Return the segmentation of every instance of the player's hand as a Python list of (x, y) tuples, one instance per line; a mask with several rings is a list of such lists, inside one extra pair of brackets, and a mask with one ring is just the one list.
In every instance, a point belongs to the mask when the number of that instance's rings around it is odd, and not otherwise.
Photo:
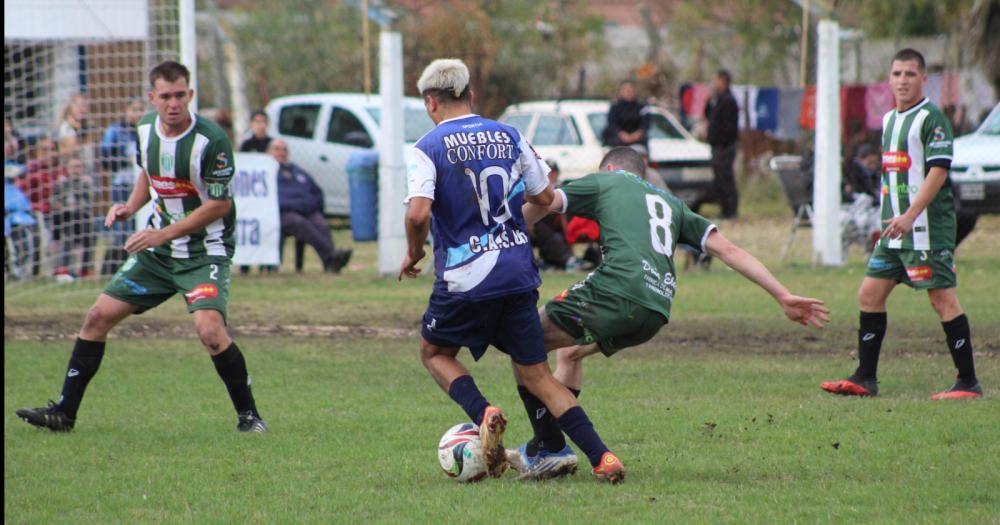
[(124, 246), (125, 250), (130, 254), (134, 254), (150, 248), (154, 248), (166, 243), (168, 239), (161, 230), (154, 229), (150, 228), (139, 231), (129, 237)]
[(910, 215), (905, 213), (892, 219), (884, 220), (883, 223), (888, 223), (882, 234), (883, 237), (891, 239), (895, 239), (900, 238), (911, 230), (913, 225), (914, 219), (909, 216)]
[(424, 258), (426, 254), (423, 248), (421, 247), (416, 254), (407, 253), (401, 265), (399, 274), (398, 275), (398, 280), (401, 281), (404, 275), (411, 278), (415, 278), (422, 270), (415, 266)]
[(132, 215), (129, 211), (126, 205), (118, 203), (120, 204), (113, 204), (110, 208), (106, 216), (105, 227), (110, 228), (116, 221), (125, 220), (131, 217)]
[(819, 299), (789, 295), (779, 299), (779, 303), (787, 317), (791, 320), (805, 326), (813, 326), (817, 328), (823, 328), (825, 324), (830, 323), (829, 313), (829, 309), (824, 306), (824, 302)]

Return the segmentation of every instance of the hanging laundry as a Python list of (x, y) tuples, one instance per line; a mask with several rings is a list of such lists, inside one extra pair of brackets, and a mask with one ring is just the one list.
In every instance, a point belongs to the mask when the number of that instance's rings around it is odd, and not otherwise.
[(800, 118), (800, 124), (802, 128), (811, 130), (815, 129), (816, 101), (816, 86), (807, 86), (804, 92), (801, 105)]
[(775, 138), (782, 140), (795, 140), (799, 139), (801, 131), (800, 121), (799, 117), (801, 112), (804, 90), (800, 88), (779, 89), (778, 100), (778, 111), (777, 128), (775, 131)]
[(850, 143), (853, 136), (863, 134), (866, 129), (866, 97), (867, 87), (863, 85), (857, 85), (853, 86), (845, 86), (841, 88), (841, 106), (842, 128), (842, 138), (845, 143)]
[(883, 124), (882, 117), (890, 110), (894, 108), (894, 99), (888, 81), (876, 84), (868, 85), (865, 93), (866, 125), (868, 129), (881, 129)]
[(739, 129), (754, 128), (756, 124), (756, 100), (759, 89), (755, 86), (749, 85), (733, 85), (730, 88), (740, 110)]
[(779, 111), (779, 90), (776, 88), (759, 88), (755, 103), (756, 121), (755, 129), (774, 132), (778, 127)]

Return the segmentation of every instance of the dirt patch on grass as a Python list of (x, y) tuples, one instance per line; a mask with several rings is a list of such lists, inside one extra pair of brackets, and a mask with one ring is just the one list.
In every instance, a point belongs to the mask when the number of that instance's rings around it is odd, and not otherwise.
[[(254, 323), (229, 326), (233, 337), (293, 337), (316, 338), (335, 337), (358, 338), (412, 338), (419, 337), (419, 331), (415, 328), (403, 328), (351, 325), (290, 324), (283, 323)], [(18, 319), (5, 316), (4, 331), (4, 340), (28, 341), (43, 341), (75, 338), (80, 328), (79, 316), (54, 317), (42, 319)], [(181, 322), (135, 317), (120, 324), (111, 334), (116, 338), (187, 338), (196, 337), (192, 325), (188, 322)]]
[[(824, 355), (853, 353), (856, 346), (856, 330), (852, 327), (829, 327), (823, 330), (804, 329), (786, 322), (765, 322), (749, 319), (688, 319), (671, 323), (649, 342), (629, 352), (636, 353), (702, 354), (707, 353), (753, 355)], [(234, 337), (281, 338), (414, 339), (419, 337), (419, 326), (375, 326), (356, 324), (317, 324), (250, 322), (229, 326)], [(73, 315), (30, 319), (5, 316), (4, 341), (43, 341), (72, 339), (79, 330), (80, 317)], [(938, 326), (910, 327), (905, 333), (888, 333), (886, 340), (887, 351), (894, 354), (938, 356), (945, 351), (943, 336)], [(149, 317), (132, 317), (117, 327), (113, 333), (115, 339), (142, 338), (195, 338), (190, 322)], [(1000, 335), (984, 331), (975, 336), (976, 355), (988, 358), (1000, 358)]]

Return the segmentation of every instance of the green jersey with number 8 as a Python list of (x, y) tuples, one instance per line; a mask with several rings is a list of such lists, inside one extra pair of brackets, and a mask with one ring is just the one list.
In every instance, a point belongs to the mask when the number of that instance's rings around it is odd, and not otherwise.
[(596, 220), (600, 226), (600, 243), (604, 258), (602, 264), (587, 277), (588, 284), (612, 294), (627, 298), (668, 318), (675, 293), (675, 270), (673, 256), (677, 243), (689, 244), (704, 250), (708, 235), (716, 226), (691, 210), (677, 197), (626, 171), (594, 173), (568, 183), (559, 190), (563, 195), (564, 213)]

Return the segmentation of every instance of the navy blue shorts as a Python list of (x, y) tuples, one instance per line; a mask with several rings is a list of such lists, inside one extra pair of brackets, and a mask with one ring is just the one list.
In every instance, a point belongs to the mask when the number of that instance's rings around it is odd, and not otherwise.
[(540, 320), (537, 311), (538, 291), (529, 291), (482, 301), (471, 301), (435, 291), (430, 297), (427, 310), (424, 314), (421, 333), (424, 340), (436, 346), (452, 348), (468, 347), (475, 360), (479, 360), (491, 344), (511, 357), (516, 364), (529, 365), (540, 363), (547, 360)]

